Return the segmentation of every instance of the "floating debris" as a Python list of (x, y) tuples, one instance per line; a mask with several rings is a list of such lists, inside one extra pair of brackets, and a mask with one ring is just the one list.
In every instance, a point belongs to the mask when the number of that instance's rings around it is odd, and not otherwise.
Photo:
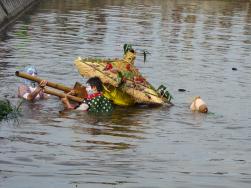
[(237, 71), (237, 68), (233, 67), (232, 69), (233, 71)]
[(185, 92), (187, 90), (183, 89), (178, 89), (179, 92)]
[(197, 111), (197, 112), (206, 113), (208, 112), (208, 108), (206, 103), (202, 100), (200, 96), (196, 96), (192, 102), (192, 104), (190, 106), (190, 110), (194, 112)]
[(2, 100), (0, 100), (0, 121), (5, 120), (13, 119), (17, 119), (17, 118), (20, 114), (20, 107), (22, 102), (17, 106), (15, 106), (11, 105), (10, 101), (6, 99)]

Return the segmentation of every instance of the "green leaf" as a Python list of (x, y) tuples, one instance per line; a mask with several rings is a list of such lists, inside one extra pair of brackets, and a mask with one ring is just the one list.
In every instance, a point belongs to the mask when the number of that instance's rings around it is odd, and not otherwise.
[(129, 51), (133, 49), (131, 44), (124, 44), (123, 48), (124, 50), (124, 54), (125, 54)]
[(119, 85), (120, 83), (121, 85), (122, 81), (123, 76), (121, 72), (118, 72), (117, 75), (117, 81)]
[(160, 85), (158, 89), (157, 90), (158, 93), (162, 96), (166, 98), (168, 102), (172, 101), (170, 100), (173, 99), (173, 96), (172, 96), (164, 85)]
[(129, 71), (125, 71), (127, 72), (124, 72), (124, 77), (128, 79), (132, 79), (134, 76), (135, 75), (131, 72)]
[(20, 113), (20, 107), (21, 103), (16, 107), (17, 106), (12, 106), (10, 102), (8, 102), (10, 101), (6, 99), (4, 100), (0, 100), (0, 121), (5, 119), (9, 120), (7, 119), (16, 119)]

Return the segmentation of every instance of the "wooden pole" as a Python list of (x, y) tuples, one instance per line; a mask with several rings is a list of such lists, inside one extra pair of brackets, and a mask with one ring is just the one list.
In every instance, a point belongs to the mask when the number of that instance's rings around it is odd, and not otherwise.
[[(26, 73), (22, 72), (16, 71), (15, 75), (19, 77), (34, 81), (38, 83), (39, 83), (43, 80), (45, 79), (42, 79), (36, 76), (32, 76)], [(61, 90), (65, 92), (69, 92), (73, 89), (72, 88), (62, 85), (64, 84), (59, 84), (51, 82), (48, 81), (47, 86), (60, 90)]]
[[(62, 93), (52, 90), (45, 88), (44, 87), (44, 92), (48, 94), (56, 96), (61, 98), (65, 97), (66, 94)], [(73, 101), (81, 103), (81, 101), (82, 103), (84, 99), (82, 98), (70, 95), (67, 95), (67, 99), (68, 98)]]
[[(78, 102), (83, 102), (84, 98), (88, 96), (87, 95), (85, 88), (78, 83), (75, 84), (74, 88), (72, 88), (65, 86), (62, 84), (55, 83), (51, 82), (48, 81), (46, 85), (47, 86), (63, 91), (67, 93), (71, 91), (71, 90), (75, 90), (77, 96), (69, 95), (67, 95), (68, 98), (73, 101)], [(40, 83), (43, 79), (36, 76), (32, 76), (26, 73), (22, 72), (16, 71), (15, 75), (19, 77), (34, 81), (38, 83)], [(48, 94), (50, 94), (61, 98), (65, 97), (66, 94), (65, 93), (61, 93), (56, 91), (45, 88), (44, 87), (44, 92)]]

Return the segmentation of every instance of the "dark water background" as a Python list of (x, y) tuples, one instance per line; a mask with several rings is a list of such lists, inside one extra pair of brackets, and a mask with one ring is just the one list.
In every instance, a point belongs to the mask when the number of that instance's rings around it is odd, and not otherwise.
[[(34, 103), (23, 103), (22, 108), (23, 116), (19, 119), (19, 123), (5, 121), (0, 124), (0, 187), (34, 188), (105, 187), (199, 187), (217, 187), (221, 188), (250, 187), (251, 181), (251, 23), (251, 1), (228, 1), (144, 0), (140, 1), (100, 0), (93, 1), (75, 0), (70, 1), (48, 0), (41, 3), (38, 7), (21, 18), (5, 33), (0, 42), (0, 98), (5, 96), (16, 105), (19, 101), (16, 97), (17, 86), (23, 81), (13, 75), (16, 70), (22, 70), (27, 64), (34, 64), (38, 69), (41, 77), (71, 86), (77, 81), (85, 82), (74, 67), (73, 62), (78, 56), (107, 57), (122, 57), (122, 44), (131, 42), (136, 49), (147, 49), (151, 54), (144, 65), (142, 56), (138, 56), (136, 64), (151, 83), (156, 87), (162, 84), (166, 85), (174, 97), (174, 106), (170, 108), (163, 107), (154, 109), (144, 108), (116, 108), (112, 116), (95, 116), (74, 112), (60, 112), (63, 108), (59, 100), (53, 97), (48, 100)], [(208, 103), (210, 114), (190, 113), (188, 106), (195, 95), (199, 95)], [(187, 92), (177, 92), (181, 88), (185, 88)], [(233, 71), (231, 67), (236, 67), (238, 71)]]

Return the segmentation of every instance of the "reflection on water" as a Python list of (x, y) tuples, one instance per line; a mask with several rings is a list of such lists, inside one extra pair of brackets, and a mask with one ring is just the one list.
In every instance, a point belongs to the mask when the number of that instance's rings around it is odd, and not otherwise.
[[(33, 103), (25, 102), (22, 106), (22, 115), (18, 124), (14, 122), (0, 122), (0, 187), (7, 187), (95, 187), (247, 187), (251, 184), (250, 157), (250, 139), (251, 131), (250, 104), (251, 81), (250, 77), (251, 43), (251, 2), (243, 0), (235, 1), (173, 1), (169, 0), (119, 1), (106, 0), (86, 1), (78, 0), (66, 1), (54, 0), (41, 2), (34, 12), (28, 13), (17, 21), (7, 32), (1, 35), (0, 48), (0, 96), (8, 98), (15, 104), (20, 103), (15, 95), (18, 85), (23, 81), (13, 75), (16, 70), (21, 70), (30, 63), (36, 66), (41, 77), (71, 86), (77, 81), (84, 82), (73, 65), (73, 60), (79, 56), (88, 57), (121, 57), (123, 43), (132, 43), (136, 49), (145, 49), (151, 52), (144, 65), (142, 56), (138, 55), (136, 64), (149, 81), (156, 87), (162, 84), (166, 85), (173, 96), (175, 105), (171, 107), (150, 108), (140, 107), (125, 108), (117, 107), (112, 115), (97, 116), (80, 112), (64, 111), (61, 103), (56, 97)], [(210, 113), (206, 114), (193, 113), (189, 112), (189, 102), (199, 94), (208, 104)], [(187, 92), (179, 92), (179, 88), (184, 88)], [(231, 71), (234, 66), (238, 71)]]

